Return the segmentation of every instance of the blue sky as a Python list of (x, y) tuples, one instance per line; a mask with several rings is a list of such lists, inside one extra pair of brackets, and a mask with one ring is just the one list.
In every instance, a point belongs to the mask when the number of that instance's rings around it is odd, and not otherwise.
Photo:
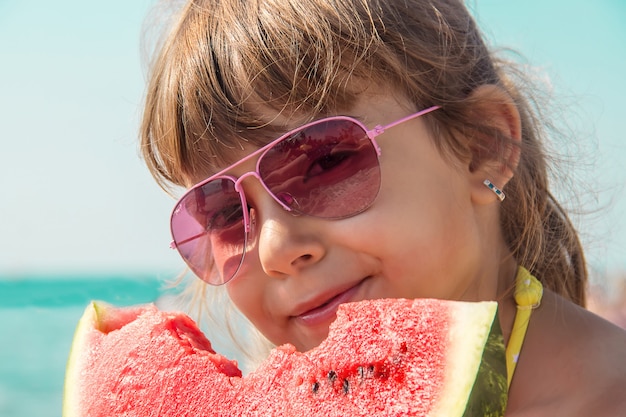
[[(15, 274), (81, 273), (89, 270), (104, 273), (148, 272), (168, 276), (178, 271), (181, 265), (174, 251), (169, 250), (168, 216), (173, 202), (156, 186), (138, 156), (136, 134), (141, 108), (144, 80), (139, 43), (141, 24), (153, 1), (146, 0), (91, 2), (79, 0), (35, 1), (0, 0), (0, 138), (2, 145), (0, 172), (0, 277)], [(626, 142), (623, 135), (626, 89), (626, 4), (620, 0), (578, 1), (550, 0), (472, 0), (470, 4), (485, 31), (498, 45), (515, 47), (529, 63), (543, 70), (560, 102), (574, 107), (567, 110), (565, 120), (584, 140), (560, 145), (580, 153), (576, 168), (567, 173), (569, 177), (583, 180), (596, 191), (581, 193), (585, 211), (593, 211), (580, 222), (590, 261), (598, 269), (626, 269), (626, 169)]]

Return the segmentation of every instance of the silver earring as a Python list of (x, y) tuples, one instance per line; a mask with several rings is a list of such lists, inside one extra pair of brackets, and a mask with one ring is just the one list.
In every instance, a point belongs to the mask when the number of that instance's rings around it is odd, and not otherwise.
[(483, 183), (483, 184), (495, 193), (500, 200), (501, 201), (505, 200), (505, 195), (503, 191), (494, 185), (490, 180), (486, 179), (485, 179)]

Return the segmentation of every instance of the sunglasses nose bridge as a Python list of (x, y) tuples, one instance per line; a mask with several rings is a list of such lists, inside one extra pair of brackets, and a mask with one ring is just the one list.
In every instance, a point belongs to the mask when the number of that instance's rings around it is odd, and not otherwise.
[(249, 171), (239, 176), (235, 182), (235, 190), (240, 193), (244, 193), (242, 185), (243, 180), (247, 178), (248, 177), (254, 177), (262, 183), (262, 181), (257, 171)]
[[(283, 208), (287, 211), (292, 211), (292, 208), (287, 205), (277, 196), (272, 192), (263, 180), (259, 174), (258, 170), (254, 171), (250, 171), (243, 174), (236, 180), (234, 186), (236, 191), (241, 195), (244, 202), (247, 201), (244, 189), (242, 185), (244, 179), (249, 177), (253, 177), (257, 179), (257, 180), (268, 194)], [(248, 221), (248, 215), (247, 210), (244, 206), (244, 217), (246, 221), (246, 228), (249, 229), (250, 225)]]

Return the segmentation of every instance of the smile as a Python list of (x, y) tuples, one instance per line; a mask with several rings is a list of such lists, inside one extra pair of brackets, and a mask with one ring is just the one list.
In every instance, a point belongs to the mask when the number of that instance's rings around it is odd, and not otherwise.
[[(340, 290), (329, 298), (324, 297), (320, 297), (312, 302), (302, 307), (303, 312), (292, 316), (301, 323), (307, 326), (316, 326), (322, 324), (326, 324), (335, 319), (337, 309), (339, 305), (347, 302), (354, 301), (354, 298), (361, 287), (361, 285), (365, 280), (365, 279), (344, 290)], [(313, 306), (309, 308), (307, 305)]]

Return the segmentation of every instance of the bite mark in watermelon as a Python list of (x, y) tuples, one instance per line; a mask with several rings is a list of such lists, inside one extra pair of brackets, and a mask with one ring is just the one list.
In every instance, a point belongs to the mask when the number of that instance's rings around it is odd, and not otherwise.
[(503, 416), (506, 403), (506, 373), (503, 344), (496, 314), (496, 302), (471, 303), (436, 300), (374, 300), (341, 305), (325, 342), (304, 354), (289, 344), (275, 348), (258, 369), (243, 377), (236, 363), (214, 352), (209, 341), (189, 317), (181, 313), (163, 312), (151, 305), (120, 309), (97, 301), (88, 306), (78, 326), (67, 366), (63, 413), (63, 417), (234, 416), (446, 416)]

